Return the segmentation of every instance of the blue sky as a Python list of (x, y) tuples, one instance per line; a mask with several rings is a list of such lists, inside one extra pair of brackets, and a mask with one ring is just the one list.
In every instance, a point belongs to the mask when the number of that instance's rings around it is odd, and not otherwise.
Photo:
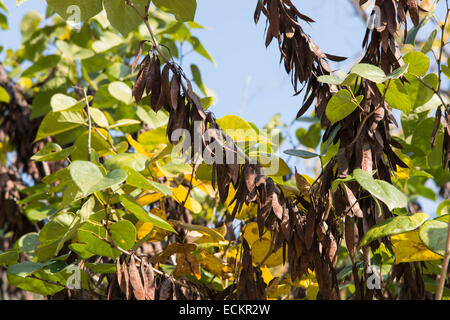
[[(218, 118), (230, 114), (237, 115), (262, 127), (275, 113), (281, 113), (283, 123), (290, 123), (294, 118), (302, 103), (302, 96), (293, 97), (293, 88), (283, 66), (279, 64), (279, 53), (275, 40), (268, 49), (265, 48), (264, 17), (256, 27), (253, 21), (253, 14), (257, 0), (197, 0), (198, 5), (196, 21), (206, 27), (206, 30), (195, 30), (194, 34), (199, 37), (203, 44), (217, 62), (217, 66), (213, 66), (209, 61), (196, 54), (188, 55), (183, 62), (183, 66), (187, 71), (191, 62), (198, 65), (202, 73), (204, 83), (218, 95), (218, 104), (211, 109)], [(303, 1), (295, 0), (294, 2), (302, 12), (317, 21), (311, 26), (304, 23), (304, 29), (325, 52), (350, 58), (345, 62), (332, 65), (334, 69), (348, 69), (355, 63), (362, 52), (361, 44), (365, 33), (365, 25), (355, 13), (354, 9), (347, 0), (325, 0)], [(17, 8), (14, 0), (4, 0), (10, 12), (9, 17), (10, 30), (0, 32), (0, 46), (17, 49), (20, 45), (19, 25), (22, 16), (33, 9), (44, 15), (46, 4), (44, 0), (29, 0)], [(432, 201), (422, 201), (429, 213), (434, 213), (437, 204)], [(306, 170), (304, 159), (290, 163), (296, 165), (300, 172)], [(295, 129), (301, 124), (297, 124), (292, 133), (295, 137)]]

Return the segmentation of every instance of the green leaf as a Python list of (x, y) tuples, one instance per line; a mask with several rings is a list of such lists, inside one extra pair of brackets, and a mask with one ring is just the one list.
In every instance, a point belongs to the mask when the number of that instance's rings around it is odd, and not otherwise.
[[(64, 132), (69, 131), (80, 126), (81, 125), (80, 121), (84, 122), (83, 121), (82, 115), (78, 113), (74, 112), (61, 112), (55, 113), (50, 111), (44, 118), (41, 123), (36, 137), (35, 142), (47, 137), (59, 134)], [(78, 121), (76, 122), (70, 122), (72, 121)]]
[(108, 130), (115, 128), (128, 126), (139, 125), (142, 123), (138, 120), (130, 119), (121, 119), (119, 120), (113, 124), (107, 127)]
[(41, 230), (39, 234), (39, 243), (36, 248), (36, 253), (39, 261), (45, 261), (56, 256), (61, 248), (65, 241), (69, 240), (75, 236), (76, 232), (71, 231), (71, 227), (80, 219), (71, 212), (59, 214), (52, 218)]
[(21, 77), (29, 77), (34, 75), (35, 73), (43, 71), (48, 71), (48, 69), (52, 68), (56, 66), (57, 66), (61, 59), (62, 58), (58, 55), (48, 55), (50, 56), (45, 56), (41, 58), (22, 73)]
[(116, 99), (125, 103), (125, 104), (129, 104), (133, 101), (131, 88), (126, 84), (123, 82), (117, 81), (109, 84), (108, 89), (110, 94)]
[[(408, 93), (400, 79), (394, 79), (390, 84), (385, 96), (386, 101), (390, 107), (403, 111), (405, 114), (409, 114), (412, 109), (411, 101)], [(385, 84), (377, 84), (379, 89), (382, 94), (385, 90)]]
[(75, 148), (73, 146), (65, 149), (62, 149), (59, 145), (52, 143), (48, 143), (44, 148), (31, 157), (31, 160), (36, 161), (44, 162), (47, 161), (58, 161), (63, 160), (69, 157)]
[[(91, 149), (96, 151), (99, 157), (109, 156), (115, 154), (109, 142), (113, 142), (107, 131), (102, 129), (97, 130), (103, 135), (100, 135), (97, 131), (91, 130)], [(87, 130), (77, 138), (74, 144), (75, 148), (71, 156), (72, 160), (89, 160), (88, 150), (87, 150), (89, 135), (89, 131)], [(105, 140), (104, 137), (108, 139), (108, 141)]]
[(101, 127), (106, 128), (110, 125), (109, 124), (108, 120), (105, 115), (101, 110), (94, 108), (89, 108), (91, 118), (97, 125)]
[(315, 158), (316, 157), (321, 157), (318, 154), (303, 150), (291, 149), (292, 150), (287, 150), (283, 152), (288, 155), (302, 158), (307, 159)]
[(382, 83), (387, 80), (386, 79), (386, 75), (382, 69), (374, 65), (361, 63), (363, 64), (358, 64), (353, 67), (350, 72), (356, 74), (361, 77), (367, 79), (376, 83)]
[(41, 269), (46, 265), (43, 264), (29, 261), (25, 261), (20, 263), (9, 266), (8, 271), (7, 269), (8, 274), (10, 274), (18, 276), (24, 278), (32, 273)]
[(357, 97), (357, 101), (355, 101), (351, 93), (347, 90), (344, 89), (339, 91), (335, 94), (333, 96), (328, 103), (326, 110), (326, 115), (329, 120), (333, 124), (345, 118), (351, 114), (358, 106), (358, 105), (362, 100), (362, 96)]
[(71, 20), (77, 22), (85, 21), (98, 14), (102, 9), (102, 0), (47, 0), (48, 5), (60, 15), (64, 20)]
[(18, 261), (19, 257), (19, 252), (16, 250), (10, 250), (0, 253), (0, 266), (3, 266), (16, 263)]
[(86, 244), (85, 249), (89, 252), (91, 252), (97, 255), (109, 257), (113, 259), (117, 258), (121, 252), (113, 247), (110, 243), (105, 242), (111, 240), (104, 226), (98, 223), (94, 222), (88, 221), (81, 226), (78, 231), (78, 239), (80, 243)]
[(20, 23), (20, 30), (24, 38), (27, 38), (30, 34), (35, 32), (38, 28), (42, 18), (40, 14), (37, 11), (33, 10), (25, 14)]
[(38, 233), (32, 232), (34, 233), (29, 233), (24, 235), (19, 239), (17, 243), (21, 251), (22, 252), (26, 254), (31, 258), (35, 256), (35, 249), (38, 242)]
[(145, 132), (138, 136), (138, 142), (144, 146), (146, 150), (150, 151), (151, 152), (159, 146), (159, 145), (163, 144), (168, 145), (170, 144), (167, 137), (166, 132), (166, 128), (164, 127), (160, 127), (155, 129), (149, 130)]
[[(45, 235), (39, 239), (43, 244), (39, 247), (42, 252), (50, 252), (50, 248), (54, 251), (53, 255), (57, 255), (63, 247), (65, 243), (75, 237), (81, 225), (88, 220), (90, 215), (94, 209), (95, 203), (95, 199), (91, 196), (88, 201), (86, 201), (76, 215), (70, 214), (61, 214), (52, 219), (46, 226), (52, 226), (52, 230), (46, 230)], [(41, 259), (43, 258), (43, 254), (41, 253)]]
[[(129, 33), (137, 28), (143, 22), (136, 12), (122, 0), (104, 0), (103, 3), (108, 19), (112, 26), (118, 30), (121, 34), (125, 36)], [(145, 16), (145, 7), (148, 2), (147, 0), (131, 0), (130, 2), (135, 6), (142, 16)]]
[(122, 153), (120, 154), (114, 155), (108, 158), (104, 163), (105, 168), (109, 170), (120, 169), (124, 169), (128, 167), (139, 172), (145, 170), (146, 166), (147, 157), (141, 154), (137, 153)]
[(450, 67), (443, 65), (442, 68), (443, 73), (445, 74), (448, 79), (450, 79)]
[[(58, 285), (49, 283), (45, 281), (28, 277), (25, 278), (23, 277), (8, 273), (7, 278), (10, 285), (14, 286), (26, 291), (32, 292), (46, 296), (47, 295), (53, 295), (60, 291), (64, 289), (64, 285)], [(56, 280), (47, 276), (45, 272), (41, 272), (43, 273), (38, 275), (42, 279), (50, 281)], [(45, 279), (46, 276), (51, 279)]]
[(126, 180), (127, 176), (126, 172), (124, 170), (120, 169), (115, 169), (109, 173), (94, 185), (91, 186), (88, 191), (87, 194), (91, 194), (100, 191), (113, 187), (120, 184)]
[(448, 228), (449, 224), (447, 222), (432, 220), (423, 224), (420, 229), (419, 236), (421, 240), (425, 245), (429, 249), (434, 252), (444, 257), (445, 253)]
[(162, 10), (173, 14), (178, 21), (192, 21), (194, 20), (197, 4), (196, 0), (154, 0), (153, 3), (155, 6)]
[[(119, 36), (116, 32), (106, 31), (100, 36), (100, 40), (94, 41), (92, 45), (93, 50), (97, 53), (102, 53), (110, 50), (123, 43), (123, 38)], [(104, 61), (97, 61), (98, 57), (103, 57), (96, 55), (90, 60), (86, 64), (88, 67), (92, 67), (98, 71), (98, 66), (104, 64)]]
[(128, 195), (121, 195), (120, 200), (123, 206), (132, 213), (140, 220), (144, 222), (148, 222), (153, 224), (155, 226), (160, 228), (171, 232), (176, 233), (172, 226), (167, 222), (159, 217), (153, 214), (148, 212), (139, 205), (133, 198)]
[(10, 100), (10, 97), (8, 93), (4, 88), (0, 86), (0, 102), (4, 102), (8, 104), (9, 104)]
[(205, 110), (208, 110), (213, 103), (214, 102), (214, 98), (212, 97), (205, 97), (201, 99), (202, 108)]
[(93, 271), (98, 274), (112, 274), (117, 272), (117, 269), (116, 264), (112, 263), (85, 263), (85, 266)]
[(445, 201), (441, 202), (437, 209), (437, 215), (438, 217), (450, 214), (450, 199), (446, 200), (443, 200)]
[(430, 65), (430, 60), (424, 53), (416, 51), (412, 51), (414, 52), (410, 52), (404, 56), (404, 60), (409, 66), (408, 73), (414, 75), (421, 77), (425, 75), (426, 75)]
[(414, 108), (416, 108), (425, 104), (432, 99), (434, 95), (434, 91), (429, 88), (437, 89), (439, 81), (438, 77), (435, 73), (431, 73), (424, 77), (422, 81), (426, 83), (426, 85), (422, 84), (420, 80), (412, 77), (406, 76), (409, 82), (404, 85), (408, 93), (411, 102)]
[(155, 112), (149, 107), (146, 108), (141, 106), (138, 106), (136, 110), (136, 114), (140, 120), (144, 122), (150, 126), (150, 129), (154, 129), (163, 126), (168, 123), (168, 117), (167, 113), (163, 111)]
[(324, 75), (319, 77), (318, 78), (317, 80), (322, 83), (325, 83), (333, 85), (340, 85), (345, 81), (337, 77), (329, 75)]
[(296, 133), (296, 135), (301, 144), (309, 148), (315, 149), (318, 145), (320, 142), (322, 136), (321, 133), (321, 126), (319, 123), (315, 123), (317, 124), (313, 124), (307, 131), (305, 128), (299, 128)]
[(398, 234), (417, 229), (420, 226), (428, 219), (428, 215), (424, 213), (418, 213), (411, 216), (399, 216), (387, 219), (379, 223), (372, 228), (365, 234), (360, 243), (358, 247), (362, 247), (368, 244), (377, 239), (384, 237)]
[[(416, 155), (416, 157), (422, 156), (426, 157), (426, 165), (431, 166), (429, 167), (441, 166), (442, 154), (442, 147), (434, 147), (433, 149), (430, 143), (430, 138), (434, 129), (435, 118), (425, 118), (417, 124), (415, 126), (413, 135), (411, 141), (411, 145), (415, 148), (414, 152)], [(443, 130), (442, 126), (437, 130), (436, 142), (436, 146), (442, 146), (443, 140), (444, 139)]]
[(395, 70), (385, 78), (388, 79), (386, 80), (391, 79), (392, 80), (401, 78), (408, 70), (410, 65), (406, 64), (401, 67)]
[(426, 54), (432, 50), (433, 44), (436, 38), (438, 30), (436, 28), (430, 35), (427, 40), (423, 45), (421, 52), (425, 54)]
[(61, 52), (64, 58), (66, 57), (72, 60), (81, 60), (88, 59), (94, 56), (95, 54), (93, 51), (82, 47), (80, 47), (74, 44), (70, 44), (66, 42), (61, 40), (57, 40), (56, 45)]
[(199, 69), (195, 64), (191, 64), (190, 69), (191, 67), (191, 71), (193, 78), (194, 81), (200, 89), (204, 95), (207, 95), (206, 88), (202, 80), (201, 74)]
[(190, 42), (194, 50), (195, 51), (210, 61), (215, 65), (216, 65), (216, 62), (204, 47), (198, 38), (194, 36), (192, 36), (188, 38), (188, 42)]
[(373, 196), (378, 199), (384, 202), (388, 206), (389, 210), (393, 210), (395, 208), (399, 208), (406, 207), (407, 203), (407, 198), (404, 193), (399, 190), (391, 184), (385, 181), (379, 180), (374, 179), (370, 174), (361, 169), (357, 169), (353, 171), (353, 175), (359, 184)]
[[(68, 96), (64, 94), (56, 93), (58, 94), (53, 95), (50, 102), (51, 107), (53, 112), (70, 111), (77, 111), (82, 110), (85, 108), (85, 104), (86, 104), (84, 99), (78, 101), (72, 97)], [(91, 100), (92, 100), (92, 97), (87, 98)]]
[(129, 167), (123, 169), (128, 173), (127, 184), (141, 189), (142, 190), (150, 190), (162, 193), (166, 196), (172, 196), (172, 190), (168, 187), (164, 185), (150, 180), (146, 178), (141, 174), (135, 170)]
[(78, 243), (73, 243), (69, 245), (69, 249), (73, 251), (79, 255), (82, 259), (88, 259), (93, 256), (96, 255), (88, 250), (87, 251), (87, 246), (86, 244)]
[(125, 250), (130, 250), (135, 243), (136, 239), (136, 230), (134, 225), (130, 221), (126, 220), (122, 220), (117, 222), (110, 226), (110, 230), (112, 238), (115, 244), (121, 248)]
[(87, 161), (82, 161), (78, 160), (71, 163), (69, 167), (70, 173), (72, 179), (78, 187), (83, 193), (84, 195), (88, 195), (88, 192), (103, 179), (103, 175), (97, 165), (91, 162)]

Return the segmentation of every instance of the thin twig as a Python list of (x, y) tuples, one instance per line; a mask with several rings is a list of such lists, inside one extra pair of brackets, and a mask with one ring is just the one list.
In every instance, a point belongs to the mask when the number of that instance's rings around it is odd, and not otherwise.
[(92, 124), (90, 112), (90, 108), (88, 99), (87, 94), (85, 89), (80, 86), (74, 86), (74, 87), (82, 92), (84, 96), (86, 108), (88, 119), (88, 158), (90, 161), (91, 157), (91, 150), (92, 132)]

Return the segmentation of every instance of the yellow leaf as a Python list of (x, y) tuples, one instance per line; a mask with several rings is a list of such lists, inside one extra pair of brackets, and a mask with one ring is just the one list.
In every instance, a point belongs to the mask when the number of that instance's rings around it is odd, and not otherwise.
[(419, 237), (419, 231), (412, 231), (392, 236), (391, 237), (391, 242), (395, 257), (395, 261), (398, 265), (398, 263), (421, 261), (437, 260), (442, 259), (442, 256), (438, 255), (427, 248), (422, 242)]
[[(245, 225), (244, 230), (243, 236), (249, 245), (251, 247), (256, 241), (260, 239), (259, 234), (258, 224), (256, 222), (252, 222)], [(269, 237), (268, 236), (268, 232), (264, 232), (262, 238), (265, 239), (269, 240), (271, 238)]]
[(212, 230), (216, 232), (217, 232), (217, 236), (215, 233), (215, 237), (213, 237), (208, 233), (205, 232), (203, 233), (196, 231), (189, 231), (186, 236), (187, 239), (192, 239), (188, 242), (193, 242), (199, 244), (211, 243), (222, 242), (218, 239), (218, 235), (222, 235), (224, 237), (226, 234), (226, 226), (225, 224), (221, 227), (213, 229)]
[(179, 185), (178, 187), (172, 190), (173, 194), (173, 198), (180, 204), (182, 204), (186, 200), (185, 204), (184, 205), (187, 209), (197, 214), (201, 212), (202, 210), (202, 205), (196, 200), (190, 196), (186, 197), (188, 196), (188, 192), (186, 188), (182, 185)]
[(202, 266), (208, 271), (215, 275), (223, 277), (229, 277), (228, 273), (229, 274), (233, 272), (233, 269), (223, 261), (208, 251), (207, 250), (203, 250), (200, 252), (200, 256), (199, 261), (201, 265)]
[(149, 193), (151, 194), (146, 194), (142, 196), (138, 199), (136, 200), (139, 205), (142, 206), (146, 206), (155, 202), (159, 200), (164, 197), (164, 194), (160, 193)]
[(146, 150), (140, 143), (133, 139), (131, 135), (127, 133), (126, 136), (127, 140), (132, 147), (139, 153), (146, 156), (150, 159), (151, 159), (153, 155), (147, 151)]
[(197, 231), (207, 235), (211, 237), (214, 242), (219, 241), (224, 241), (225, 239), (222, 234), (218, 233), (216, 230), (209, 228), (205, 226), (188, 224), (186, 223), (182, 223), (178, 221), (172, 220), (168, 221), (175, 225), (184, 229), (192, 231)]
[(400, 158), (408, 167), (409, 168), (403, 168), (397, 165), (396, 175), (398, 179), (409, 179), (410, 176), (412, 171), (413, 164), (411, 159), (405, 155), (400, 153), (398, 154), (397, 154)]
[[(271, 240), (264, 238), (263, 239), (259, 239), (254, 242), (251, 248), (252, 258), (253, 263), (256, 265), (260, 264), (266, 257), (271, 247)], [(280, 248), (274, 253), (270, 254), (263, 264), (269, 267), (273, 267), (279, 265), (283, 263), (283, 259), (282, 248)]]
[[(246, 219), (253, 216), (256, 216), (257, 212), (257, 205), (253, 203), (251, 203), (248, 205), (244, 203), (242, 209), (238, 214), (237, 212), (235, 219), (241, 220)], [(236, 193), (236, 191), (233, 186), (234, 185), (230, 184), (228, 196), (227, 201), (226, 199), (225, 204), (228, 208), (228, 212), (232, 213), (236, 204), (236, 202), (235, 202), (230, 205), (230, 203), (233, 199)]]
[[(215, 198), (216, 192), (213, 188), (211, 184), (211, 182), (201, 180), (197, 180), (194, 176), (194, 178), (192, 178), (192, 184), (193, 188), (197, 188), (203, 191), (208, 194), (211, 198)], [(192, 177), (191, 174), (186, 174), (185, 177), (186, 180), (190, 182)]]
[[(147, 240), (147, 242), (155, 242), (162, 241), (170, 232), (157, 228), (153, 229), (154, 225), (148, 222), (138, 221), (136, 225), (137, 237), (138, 241), (145, 237), (151, 232), (150, 236)], [(165, 220), (166, 220), (166, 216), (164, 211), (156, 208), (150, 210), (151, 213)]]
[(262, 268), (261, 266), (262, 277), (265, 283), (268, 284), (274, 279), (274, 277), (270, 271), (270, 270), (267, 266), (263, 266)]
[(306, 175), (299, 175), (296, 169), (295, 175), (296, 185), (301, 195), (306, 198), (309, 198), (309, 193), (311, 186), (311, 184), (314, 182), (310, 183), (310, 182)]
[(302, 276), (300, 280), (298, 279), (294, 282), (289, 278), (286, 282), (291, 284), (296, 287), (301, 287), (305, 289), (306, 289), (306, 299), (309, 300), (316, 300), (319, 289), (318, 283), (315, 274), (315, 272), (308, 269), (308, 272)]
[(174, 254), (178, 253), (187, 254), (193, 252), (198, 247), (194, 244), (190, 243), (173, 243), (169, 245), (168, 245), (162, 252), (157, 255), (152, 257), (150, 261), (154, 264), (165, 263), (168, 258)]

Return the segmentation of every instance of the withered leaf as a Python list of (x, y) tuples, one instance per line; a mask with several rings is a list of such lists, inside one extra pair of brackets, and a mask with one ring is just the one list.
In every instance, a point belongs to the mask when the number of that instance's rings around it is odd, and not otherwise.
[(344, 233), (347, 249), (352, 260), (354, 259), (356, 252), (356, 250), (359, 239), (358, 231), (353, 218), (349, 213), (345, 217), (345, 224)]
[(196, 249), (197, 245), (190, 243), (183, 244), (181, 243), (172, 243), (162, 252), (156, 256), (152, 257), (151, 261), (155, 264), (160, 263), (165, 263), (166, 260), (172, 255), (176, 253), (183, 253), (187, 252), (188, 253), (193, 251)]
[(140, 70), (137, 76), (137, 78), (136, 82), (133, 87), (132, 91), (132, 95), (135, 99), (137, 103), (141, 100), (143, 93), (145, 89), (147, 77), (149, 71), (150, 61), (151, 59), (149, 55), (147, 55), (142, 62), (140, 66)]
[(146, 300), (144, 289), (142, 282), (136, 263), (134, 255), (131, 255), (130, 262), (129, 270), (130, 280), (133, 290), (134, 296), (135, 296), (137, 300)]
[(158, 57), (156, 57), (156, 60), (153, 67), (152, 76), (153, 77), (151, 87), (151, 104), (152, 108), (156, 111), (155, 109), (157, 106), (161, 91), (161, 67), (160, 62)]
[(120, 258), (117, 258), (116, 263), (116, 272), (118, 284), (122, 291), (125, 292), (124, 288), (122, 268), (121, 269)]
[(146, 258), (143, 258), (143, 262), (141, 265), (141, 274), (143, 281), (146, 300), (154, 300), (155, 298), (155, 278), (152, 265), (149, 261), (148, 263)]
[(125, 260), (122, 264), (123, 280), (123, 288), (121, 287), (123, 293), (124, 291), (126, 298), (126, 300), (130, 300), (131, 298), (131, 290), (129, 274), (128, 268), (125, 262)]
[(143, 44), (148, 41), (146, 40), (141, 40), (139, 43), (138, 47), (138, 51), (132, 65), (132, 73), (134, 73), (136, 69), (140, 58), (142, 54), (143, 48)]
[(171, 300), (172, 296), (173, 284), (171, 280), (172, 279), (164, 278), (161, 283), (159, 290), (159, 300)]
[(178, 107), (178, 103), (180, 92), (180, 85), (178, 79), (178, 77), (175, 73), (172, 78), (172, 80), (170, 90), (170, 99), (171, 105), (174, 111), (176, 112)]
[(150, 61), (148, 68), (148, 70), (147, 75), (145, 81), (146, 82), (145, 91), (148, 96), (151, 91), (152, 86), (155, 75), (154, 75), (156, 67), (160, 68), (157, 65), (157, 61), (155, 56), (153, 56)]

